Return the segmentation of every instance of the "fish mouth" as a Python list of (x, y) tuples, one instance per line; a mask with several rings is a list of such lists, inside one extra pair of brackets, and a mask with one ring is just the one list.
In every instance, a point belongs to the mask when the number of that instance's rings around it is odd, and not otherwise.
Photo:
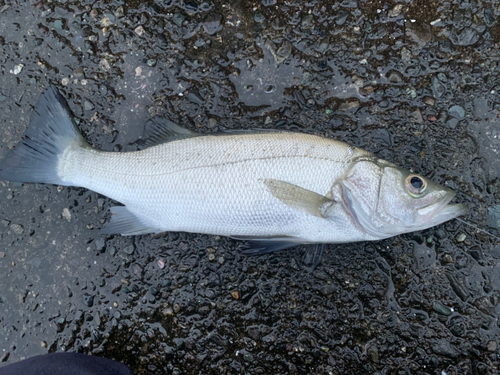
[(449, 202), (457, 195), (451, 191), (446, 194), (444, 199), (439, 202), (417, 209), (415, 215), (417, 215), (416, 222), (427, 227), (435, 226), (458, 217), (466, 214), (468, 210), (464, 204), (449, 204)]

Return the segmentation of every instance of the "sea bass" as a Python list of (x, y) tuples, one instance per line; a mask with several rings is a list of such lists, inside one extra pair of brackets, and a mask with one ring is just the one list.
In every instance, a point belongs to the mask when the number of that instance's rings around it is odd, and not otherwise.
[(338, 141), (302, 133), (279, 131), (234, 132), (202, 135), (182, 128), (165, 119), (153, 118), (148, 122), (146, 138), (142, 140), (143, 150), (131, 152), (105, 152), (94, 149), (84, 139), (73, 122), (69, 107), (55, 87), (49, 87), (38, 100), (23, 141), (10, 151), (0, 166), (0, 180), (43, 183), (85, 187), (125, 204), (112, 208), (111, 222), (102, 230), (104, 234), (138, 235), (168, 231), (182, 231), (226, 236), (259, 242), (259, 252), (268, 252), (300, 244), (340, 243), (378, 240), (435, 226), (465, 213), (467, 209), (461, 204), (449, 204), (456, 193), (363, 150)]

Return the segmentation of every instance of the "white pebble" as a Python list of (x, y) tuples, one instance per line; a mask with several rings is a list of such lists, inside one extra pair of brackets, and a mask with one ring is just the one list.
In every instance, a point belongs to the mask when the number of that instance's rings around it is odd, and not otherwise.
[(13, 70), (10, 70), (10, 73), (16, 75), (18, 75), (23, 70), (24, 66), (23, 64), (17, 64), (15, 65)]

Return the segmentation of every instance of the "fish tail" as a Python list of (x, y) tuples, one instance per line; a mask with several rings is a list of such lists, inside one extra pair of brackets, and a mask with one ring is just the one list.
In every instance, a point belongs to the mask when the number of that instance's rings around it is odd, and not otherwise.
[(45, 183), (65, 185), (69, 185), (58, 172), (59, 159), (67, 148), (90, 147), (80, 133), (73, 121), (71, 112), (65, 100), (55, 87), (51, 86), (41, 95), (30, 118), (30, 122), (23, 139), (15, 148), (10, 151), (0, 165), (0, 179), (17, 182)]

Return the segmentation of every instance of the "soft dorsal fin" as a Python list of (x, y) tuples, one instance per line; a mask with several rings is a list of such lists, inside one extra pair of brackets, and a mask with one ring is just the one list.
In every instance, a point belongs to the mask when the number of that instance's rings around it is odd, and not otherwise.
[(155, 116), (146, 122), (144, 131), (141, 139), (136, 142), (140, 149), (142, 149), (158, 145), (164, 143), (176, 140), (199, 136), (200, 134), (187, 129), (183, 128), (169, 120), (158, 116)]
[(272, 195), (288, 206), (314, 216), (325, 218), (329, 210), (335, 202), (335, 201), (322, 195), (287, 182), (273, 179), (265, 179), (264, 182), (266, 186)]

